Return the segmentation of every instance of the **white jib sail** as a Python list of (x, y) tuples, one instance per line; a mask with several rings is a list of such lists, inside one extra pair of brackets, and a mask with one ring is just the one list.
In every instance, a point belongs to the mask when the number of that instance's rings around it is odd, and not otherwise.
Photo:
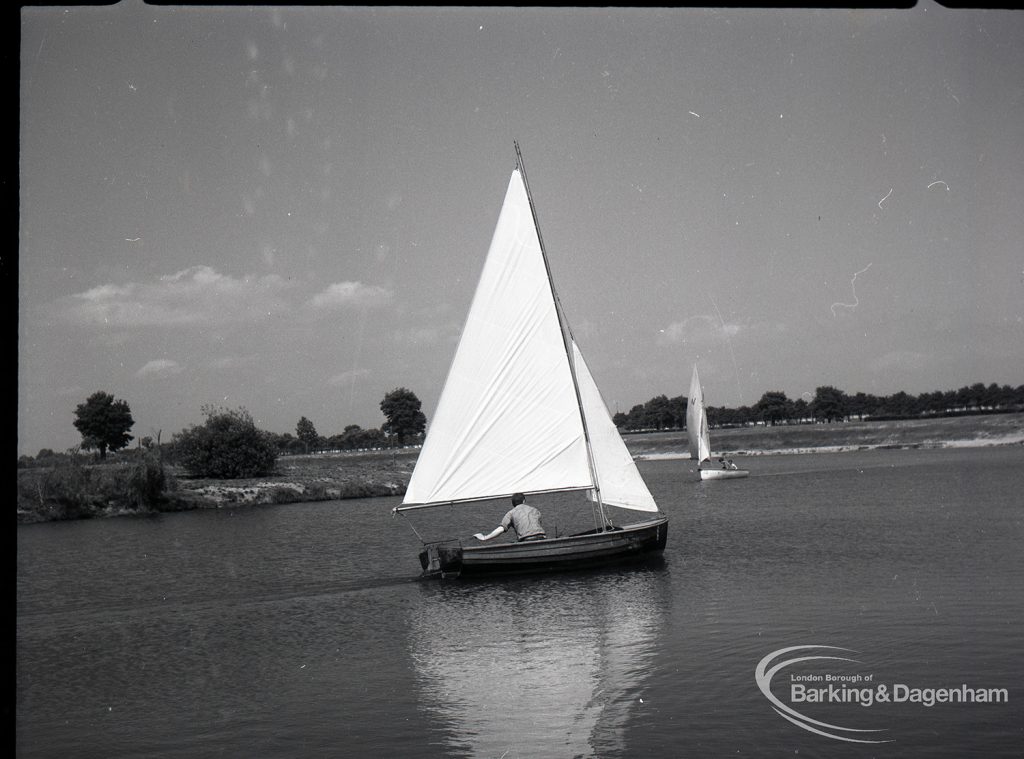
[(572, 344), (577, 379), (582, 404), (586, 418), (594, 463), (603, 503), (638, 511), (657, 512), (658, 508), (638, 470), (614, 423), (577, 345), (574, 340)]
[(696, 365), (693, 370), (689, 393), (687, 411), (687, 429), (691, 458), (701, 463), (709, 459), (711, 455), (709, 439), (709, 433), (702, 391)]
[(524, 182), (518, 169), (513, 172), (461, 339), (403, 501), (404, 504), (431, 504), (506, 496), (512, 493), (592, 488), (582, 424), (560, 325)]

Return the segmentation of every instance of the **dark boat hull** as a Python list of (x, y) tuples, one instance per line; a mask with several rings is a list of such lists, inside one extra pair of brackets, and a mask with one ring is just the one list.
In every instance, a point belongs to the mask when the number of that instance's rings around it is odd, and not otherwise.
[(540, 540), (468, 547), (463, 547), (457, 542), (430, 544), (419, 554), (424, 577), (470, 577), (556, 571), (604, 566), (660, 554), (664, 549), (667, 538), (667, 516), (602, 532), (592, 531), (571, 536)]

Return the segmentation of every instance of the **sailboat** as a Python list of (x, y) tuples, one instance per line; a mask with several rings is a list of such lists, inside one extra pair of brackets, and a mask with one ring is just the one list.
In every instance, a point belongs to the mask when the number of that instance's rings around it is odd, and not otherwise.
[(688, 399), (686, 424), (691, 458), (696, 461), (701, 480), (742, 478), (749, 476), (749, 471), (744, 469), (706, 466), (711, 460), (711, 453), (708, 423), (702, 388), (696, 365), (694, 365)]
[[(481, 508), (484, 502), (513, 496), (575, 491), (585, 493), (593, 505), (596, 528), (585, 532), (530, 541), (463, 545), (463, 538), (424, 543), (419, 557), (424, 576), (465, 576), (559, 570), (603, 565), (660, 554), (666, 545), (668, 517), (660, 511), (616, 428), (568, 324), (553, 283), (518, 143), (514, 143), (516, 160), (481, 275), (452, 364), (401, 505), (393, 509), (394, 515), (451, 504)], [(607, 506), (654, 514), (649, 519), (617, 527), (612, 521)]]

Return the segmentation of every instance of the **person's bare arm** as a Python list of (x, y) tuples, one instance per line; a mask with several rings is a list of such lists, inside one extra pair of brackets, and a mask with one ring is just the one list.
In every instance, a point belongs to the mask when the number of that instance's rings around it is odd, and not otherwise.
[(477, 533), (473, 536), (477, 539), (481, 541), (486, 541), (498, 536), (504, 532), (506, 528), (500, 525), (493, 530), (493, 531), (486, 535), (482, 533)]

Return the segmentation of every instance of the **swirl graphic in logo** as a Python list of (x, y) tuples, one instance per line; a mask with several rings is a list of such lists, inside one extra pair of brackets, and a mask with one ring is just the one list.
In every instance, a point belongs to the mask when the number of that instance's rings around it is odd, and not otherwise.
[(843, 727), (812, 719), (784, 704), (771, 693), (771, 680), (782, 669), (793, 664), (815, 660), (833, 660), (859, 663), (859, 660), (840, 656), (827, 656), (823, 655), (805, 656), (784, 660), (767, 669), (770, 662), (777, 657), (796, 651), (819, 650), (842, 651), (856, 653), (852, 650), (833, 646), (803, 645), (779, 649), (765, 656), (758, 664), (755, 670), (755, 679), (760, 690), (772, 705), (774, 710), (785, 719), (807, 731), (833, 739), (850, 742), (871, 744), (892, 742), (892, 740), (872, 740), (841, 735), (831, 731), (839, 731), (845, 733), (876, 733), (884, 730), (860, 729)]

